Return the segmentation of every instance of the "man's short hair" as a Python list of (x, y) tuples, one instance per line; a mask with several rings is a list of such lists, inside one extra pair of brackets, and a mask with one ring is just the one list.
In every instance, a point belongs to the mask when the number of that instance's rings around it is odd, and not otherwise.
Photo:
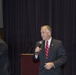
[(45, 27), (47, 27), (48, 30), (52, 32), (52, 27), (48, 25), (44, 25), (40, 28)]

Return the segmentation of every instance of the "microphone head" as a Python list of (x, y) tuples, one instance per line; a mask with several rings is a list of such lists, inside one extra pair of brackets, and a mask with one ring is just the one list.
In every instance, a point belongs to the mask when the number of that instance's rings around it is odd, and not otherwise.
[(42, 41), (39, 41), (39, 44), (42, 44)]
[(42, 41), (39, 41), (39, 47), (40, 49), (42, 45)]

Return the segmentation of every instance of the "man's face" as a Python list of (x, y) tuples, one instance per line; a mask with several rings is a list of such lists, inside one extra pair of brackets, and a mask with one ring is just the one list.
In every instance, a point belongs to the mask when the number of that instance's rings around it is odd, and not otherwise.
[(41, 36), (43, 40), (48, 40), (50, 37), (50, 33), (47, 29), (46, 27), (42, 27), (41, 30)]

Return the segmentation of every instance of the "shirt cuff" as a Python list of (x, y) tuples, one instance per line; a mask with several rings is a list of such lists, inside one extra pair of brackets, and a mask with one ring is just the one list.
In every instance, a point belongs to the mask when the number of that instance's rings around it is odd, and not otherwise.
[(35, 58), (37, 59), (38, 58), (38, 54), (35, 54)]

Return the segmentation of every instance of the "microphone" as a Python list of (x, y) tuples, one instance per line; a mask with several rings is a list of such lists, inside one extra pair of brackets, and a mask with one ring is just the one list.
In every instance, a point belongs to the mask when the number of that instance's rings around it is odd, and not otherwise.
[[(40, 49), (42, 46), (42, 41), (38, 41), (36, 47), (38, 46)], [(38, 53), (40, 52), (35, 52), (36, 55), (40, 54)]]
[(42, 46), (42, 41), (39, 41), (38, 43), (37, 41), (37, 45), (40, 49)]

